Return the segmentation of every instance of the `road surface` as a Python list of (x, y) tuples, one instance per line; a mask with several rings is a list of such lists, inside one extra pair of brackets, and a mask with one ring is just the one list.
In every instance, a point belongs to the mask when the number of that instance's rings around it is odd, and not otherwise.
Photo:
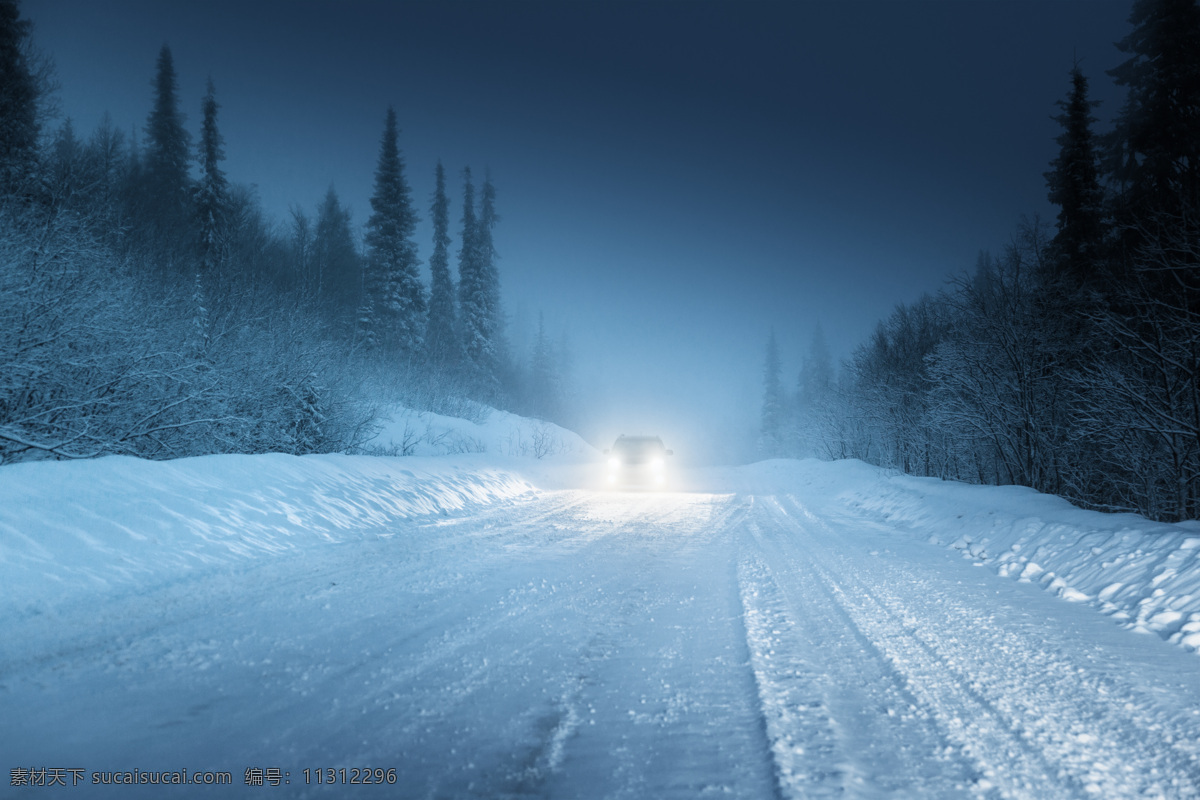
[[(94, 597), (13, 621), (0, 648), (0, 749), (7, 772), (0, 795), (13, 797), (814, 798), (1045, 798), (1200, 797), (1200, 659), (1154, 637), (1127, 632), (1093, 610), (996, 574), (916, 536), (800, 494), (555, 491), (497, 504), (475, 514), (416, 520), (392, 534), (286, 554), (112, 596)], [(233, 788), (96, 785), (108, 772), (228, 772)], [(13, 770), (65, 769), (67, 787), (12, 787)], [(383, 783), (350, 786), (355, 776)]]

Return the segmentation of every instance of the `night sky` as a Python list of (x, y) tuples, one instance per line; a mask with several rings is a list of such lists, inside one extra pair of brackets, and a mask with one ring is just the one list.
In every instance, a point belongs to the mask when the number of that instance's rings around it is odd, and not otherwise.
[(1121, 101), (1105, 72), (1124, 59), (1113, 44), (1128, 32), (1129, 1), (947, 2), (398, 2), (23, 0), (36, 42), (56, 62), (61, 110), (86, 137), (106, 110), (126, 131), (145, 125), (158, 49), (172, 47), (188, 128), (197, 136), (206, 77), (215, 82), (230, 179), (256, 186), (266, 212), (284, 225), (292, 204), (311, 213), (332, 183), (360, 228), (366, 220), (385, 109), (395, 106), (409, 181), (423, 219), (417, 238), (423, 260), (431, 251), (428, 209), (438, 158), (451, 174), (453, 231), (457, 239), (462, 166), (493, 175), (501, 221), (495, 233), (511, 339), (524, 355), (541, 310), (553, 335), (568, 335), (587, 412), (579, 431), (601, 448), (618, 433), (660, 433), (681, 455), (726, 461), (740, 458), (757, 420), (765, 339), (772, 324), (778, 333), (789, 389), (815, 323), (823, 327), (836, 357), (845, 357), (895, 305), (938, 290), (949, 275), (972, 268), (981, 249), (1001, 250), (1023, 214), (1053, 219), (1042, 177), (1056, 153), (1055, 101), (1065, 96), (1074, 57), (1091, 80), (1103, 128)]

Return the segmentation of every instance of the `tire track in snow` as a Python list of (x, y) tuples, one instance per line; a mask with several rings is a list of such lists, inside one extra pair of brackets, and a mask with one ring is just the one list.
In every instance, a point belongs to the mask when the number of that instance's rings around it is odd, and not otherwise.
[(837, 738), (825, 709), (822, 691), (811, 683), (814, 677), (777, 658), (777, 637), (791, 633), (792, 624), (780, 606), (778, 587), (759, 559), (743, 557), (738, 562), (738, 577), (747, 645), (758, 704), (775, 777), (778, 797), (835, 797), (844, 793), (845, 781)]
[(780, 790), (786, 797), (880, 796), (922, 798), (964, 796), (974, 788), (973, 773), (931, 725), (888, 662), (856, 628), (804, 563), (789, 559), (761, 529), (759, 520), (770, 530), (776, 523), (760, 513), (748, 526), (750, 537), (739, 560), (739, 575), (749, 647)]
[(1043, 643), (1001, 628), (977, 604), (967, 605), (939, 587), (946, 582), (919, 577), (881, 560), (855, 561), (823, 540), (838, 536), (837, 531), (790, 496), (777, 512), (807, 549), (824, 586), (905, 677), (914, 694), (932, 710), (949, 738), (977, 763), (986, 780), (1000, 796), (1017, 798), (1068, 797), (1138, 797), (1200, 798), (1200, 769), (1195, 734), (1141, 711), (1135, 703), (1119, 701), (1131, 696), (1056, 653), (1046, 651)]
[[(487, 602), (454, 603), (471, 611), (429, 649), (418, 649), (403, 671), (388, 682), (429, 687), (422, 702), (428, 713), (403, 727), (398, 738), (417, 741), (432, 724), (434, 737), (513, 690), (511, 681), (529, 681), (529, 692), (538, 698), (491, 732), (495, 741), (520, 743), (490, 757), (491, 766), (436, 770), (425, 765), (424, 795), (532, 797), (551, 795), (566, 777), (607, 765), (611, 776), (598, 786), (573, 791), (575, 796), (640, 796), (654, 788), (653, 795), (692, 796), (678, 788), (692, 780), (718, 787), (732, 776), (714, 771), (711, 764), (693, 774), (660, 770), (675, 759), (672, 738), (695, 736), (700, 687), (683, 682), (661, 695), (646, 693), (645, 676), (630, 680), (630, 665), (654, 666), (648, 647), (680, 647), (701, 631), (668, 624), (657, 630), (655, 621), (691, 622), (670, 608), (681, 600), (661, 583), (664, 573), (695, 562), (707, 564), (728, 536), (728, 520), (739, 512), (731, 496), (718, 498), (590, 495), (505, 519), (518, 538), (537, 543), (537, 551), (511, 550), (508, 537), (487, 536), (489, 551), (507, 553), (499, 574), (512, 584), (511, 565), (526, 560), (529, 576), (547, 574), (557, 591), (519, 584), (506, 592), (490, 587)], [(604, 732), (608, 739), (600, 751), (593, 735), (582, 751), (578, 746), (580, 732)], [(642, 702), (624, 715), (635, 687)], [(680, 670), (659, 663), (664, 678)], [(603, 713), (619, 702), (620, 716)], [(564, 568), (574, 580), (562, 581)]]

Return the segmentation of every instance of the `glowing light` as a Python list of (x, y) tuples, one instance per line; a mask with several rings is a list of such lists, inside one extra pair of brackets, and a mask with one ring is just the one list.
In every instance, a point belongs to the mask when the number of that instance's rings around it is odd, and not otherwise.
[(608, 462), (610, 468), (615, 469), (619, 468), (621, 465), (621, 460), (617, 457), (611, 457)]

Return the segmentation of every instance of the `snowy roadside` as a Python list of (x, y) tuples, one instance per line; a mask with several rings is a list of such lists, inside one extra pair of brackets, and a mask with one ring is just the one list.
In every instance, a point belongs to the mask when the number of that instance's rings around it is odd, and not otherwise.
[[(170, 580), (189, 572), (300, 549), (401, 532), (400, 521), (433, 515), (462, 515), (484, 505), (510, 500), (556, 484), (556, 473), (570, 473), (590, 448), (573, 434), (555, 426), (540, 427), (565, 445), (540, 459), (519, 451), (533, 422), (497, 412), (482, 427), (466, 421), (423, 417), (439, 431), (452, 429), (475, 443), (474, 451), (400, 458), (365, 456), (218, 455), (159, 462), (116, 456), (80, 462), (47, 462), (9, 465), (0, 469), (0, 609), (26, 614), (82, 593), (140, 588)], [(503, 441), (514, 442), (513, 456), (487, 450)]]
[(831, 507), (909, 531), (933, 544), (955, 549), (975, 564), (990, 566), (1001, 576), (1039, 585), (1066, 600), (1091, 604), (1133, 631), (1156, 634), (1192, 652), (1200, 651), (1200, 523), (1160, 524), (1133, 514), (1108, 514), (1080, 509), (1060, 498), (1023, 487), (980, 486), (899, 475), (856, 461), (827, 462), (778, 460), (742, 467), (743, 481), (781, 492), (807, 486), (806, 496), (828, 497)]

